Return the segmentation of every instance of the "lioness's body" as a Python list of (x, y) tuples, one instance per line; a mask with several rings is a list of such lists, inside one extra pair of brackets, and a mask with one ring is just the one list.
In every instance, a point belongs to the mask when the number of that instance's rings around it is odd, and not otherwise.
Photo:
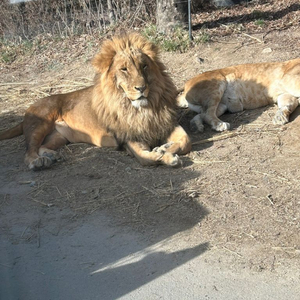
[(300, 90), (300, 59), (295, 59), (289, 61), (283, 62), (248, 64), (238, 65), (216, 70), (205, 72), (193, 78), (186, 82), (183, 94), (179, 96), (178, 101), (179, 105), (190, 108), (198, 113), (191, 122), (193, 126), (201, 132), (203, 129), (203, 122), (208, 123), (214, 129), (218, 131), (228, 130), (231, 124), (221, 121), (218, 117), (226, 111), (234, 113), (247, 109), (252, 109), (276, 103), (278, 104), (278, 110), (273, 121), (276, 124), (284, 124), (288, 122), (289, 116), (299, 104)]
[(177, 154), (184, 154), (191, 150), (191, 143), (185, 131), (177, 124), (176, 115), (176, 89), (170, 78), (165, 72), (165, 66), (158, 60), (156, 47), (137, 34), (132, 34), (127, 36), (115, 38), (104, 42), (100, 53), (95, 56), (93, 64), (97, 72), (94, 86), (70, 93), (50, 96), (42, 99), (29, 107), (25, 114), (24, 121), (13, 128), (0, 133), (0, 140), (13, 137), (21, 134), (25, 134), (26, 148), (25, 163), (32, 169), (38, 169), (48, 167), (60, 157), (55, 150), (69, 142), (84, 142), (93, 144), (100, 147), (112, 147), (123, 146), (144, 165), (164, 164), (174, 166), (181, 164)]

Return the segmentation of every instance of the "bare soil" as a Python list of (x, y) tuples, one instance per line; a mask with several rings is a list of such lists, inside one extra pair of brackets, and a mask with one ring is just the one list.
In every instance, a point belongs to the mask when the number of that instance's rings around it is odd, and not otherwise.
[[(189, 121), (193, 114), (188, 112), (180, 112), (180, 122), (191, 135), (194, 144), (191, 154), (182, 157), (183, 165), (180, 169), (170, 169), (164, 166), (152, 167), (141, 167), (136, 160), (125, 153), (108, 149), (101, 149), (85, 144), (71, 144), (60, 150), (64, 161), (56, 163), (51, 169), (38, 172), (29, 171), (23, 162), (25, 145), (23, 137), (0, 142), (0, 210), (1, 220), (0, 233), (17, 243), (14, 233), (9, 230), (22, 210), (33, 210), (42, 215), (50, 210), (69, 209), (72, 213), (67, 223), (103, 209), (111, 218), (114, 225), (132, 229), (144, 233), (146, 239), (156, 241), (165, 239), (175, 234), (180, 236), (181, 243), (192, 246), (201, 243), (207, 244), (207, 250), (218, 250), (229, 269), (243, 268), (255, 271), (292, 271), (300, 268), (300, 170), (299, 166), (300, 136), (299, 130), (300, 124), (299, 109), (292, 115), (291, 122), (283, 126), (273, 126), (272, 120), (276, 107), (267, 107), (235, 114), (226, 114), (221, 118), (232, 124), (231, 132), (216, 133), (207, 126), (204, 133), (194, 134), (189, 131)], [(52, 46), (52, 53), (42, 51), (21, 57), (11, 64), (1, 65), (0, 82), (0, 129), (8, 128), (21, 120), (25, 110), (33, 101), (49, 93), (69, 91), (91, 83), (94, 73), (88, 61), (96, 51), (99, 43), (74, 40), (65, 45), (74, 49), (64, 52), (63, 40)], [(298, 7), (290, 11), (292, 24), (283, 28), (263, 27), (257, 30), (225, 34), (214, 34), (211, 42), (198, 45), (184, 53), (162, 53), (162, 59), (179, 89), (186, 80), (201, 72), (234, 64), (270, 61), (282, 61), (299, 57), (300, 33)], [(33, 243), (39, 239), (37, 232), (31, 226), (22, 235), (22, 242)], [(217, 263), (220, 257), (216, 256), (210, 263)], [(234, 10), (221, 10), (226, 13)], [(243, 9), (255, 9), (249, 6)], [(21, 203), (26, 200), (26, 207)]]

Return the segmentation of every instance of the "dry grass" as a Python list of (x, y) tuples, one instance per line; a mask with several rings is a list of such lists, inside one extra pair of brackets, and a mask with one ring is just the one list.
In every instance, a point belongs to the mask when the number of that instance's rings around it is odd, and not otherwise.
[(59, 78), (56, 78), (50, 82), (47, 82), (40, 84), (36, 82), (14, 82), (4, 83), (0, 84), (0, 97), (5, 101), (12, 101), (15, 103), (20, 103), (20, 98), (27, 98), (26, 102), (29, 100), (33, 100), (48, 96), (55, 93), (65, 93), (84, 88), (93, 84), (93, 80), (88, 78), (78, 78), (74, 81), (70, 80), (59, 80)]
[[(17, 41), (19, 37), (28, 40), (40, 34), (50, 34), (64, 38), (81, 34), (92, 34), (96, 32), (104, 33), (110, 28), (122, 22), (126, 28), (143, 23), (150, 19), (155, 9), (155, 1), (142, 1), (134, 0), (129, 3), (125, 0), (120, 0), (110, 1), (112, 6), (108, 7), (109, 1), (81, 0), (67, 0), (63, 1), (57, 0), (47, 0), (49, 1), (38, 0), (11, 5), (8, 0), (3, 0), (1, 4), (0, 17), (0, 34), (3, 38)], [(19, 19), (19, 22), (14, 21)]]

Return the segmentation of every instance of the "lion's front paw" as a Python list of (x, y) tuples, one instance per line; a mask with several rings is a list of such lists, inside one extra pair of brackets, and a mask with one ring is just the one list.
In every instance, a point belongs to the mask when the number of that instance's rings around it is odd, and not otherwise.
[(278, 110), (275, 115), (273, 119), (273, 124), (278, 125), (283, 125), (289, 122), (288, 118), (282, 110)]
[(178, 155), (167, 151), (165, 150), (173, 144), (174, 143), (168, 143), (156, 148), (155, 148), (151, 151), (155, 153), (159, 156), (156, 159), (156, 161), (158, 161), (163, 164), (173, 167), (177, 167), (182, 165), (182, 163)]
[(162, 158), (162, 162), (167, 165), (171, 167), (178, 167), (182, 165), (182, 161), (180, 159), (178, 155), (170, 153), (171, 152), (166, 152), (163, 156)]
[(220, 132), (222, 131), (229, 130), (230, 128), (230, 124), (226, 122), (220, 122), (215, 126), (214, 125), (213, 129)]
[(164, 154), (168, 149), (169, 148), (174, 144), (173, 142), (169, 142), (169, 143), (164, 144), (158, 147), (156, 147), (152, 150), (155, 152), (159, 152), (158, 153)]

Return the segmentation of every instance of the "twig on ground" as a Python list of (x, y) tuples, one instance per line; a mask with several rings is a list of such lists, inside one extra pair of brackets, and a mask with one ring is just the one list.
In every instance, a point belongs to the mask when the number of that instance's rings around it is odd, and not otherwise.
[(242, 257), (242, 255), (234, 251), (227, 248), (228, 247), (223, 246), (223, 250), (224, 249), (240, 257)]
[(217, 141), (229, 138), (239, 135), (243, 134), (245, 133), (239, 132), (240, 133), (236, 132), (230, 132), (232, 133), (228, 133), (212, 137), (213, 138), (210, 138), (198, 141), (192, 143), (193, 145), (202, 144), (206, 143), (211, 142)]
[(29, 81), (27, 82), (14, 82), (0, 83), (0, 86), (4, 86), (17, 85), (26, 85), (30, 84), (32, 85), (38, 83), (36, 82)]
[(266, 197), (269, 201), (271, 204), (272, 205), (274, 205), (274, 203), (271, 198), (271, 195), (267, 195)]
[(245, 33), (242, 33), (243, 35), (255, 40), (259, 42), (260, 43), (264, 43), (264, 41), (250, 35)]

